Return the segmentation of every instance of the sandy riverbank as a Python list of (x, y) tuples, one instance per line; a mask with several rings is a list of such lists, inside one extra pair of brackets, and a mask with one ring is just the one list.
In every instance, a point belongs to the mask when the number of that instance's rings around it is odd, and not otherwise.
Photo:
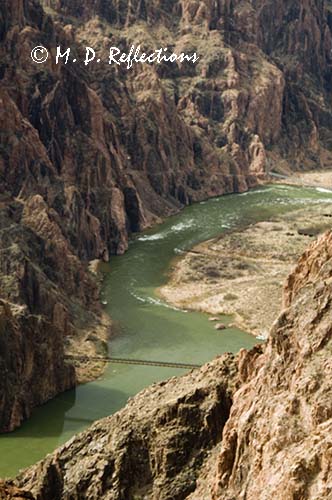
[(318, 187), (327, 189), (332, 190), (332, 170), (327, 170), (325, 171), (296, 172), (284, 178), (279, 180), (273, 179), (273, 182), (292, 185), (296, 185), (306, 187)]
[(221, 237), (197, 245), (182, 258), (174, 261), (169, 282), (158, 291), (162, 298), (177, 307), (209, 313), (214, 316), (220, 314), (234, 315), (236, 326), (256, 335), (266, 336), (281, 307), (282, 288), (284, 281), (298, 258), (313, 238), (331, 227), (332, 219), (332, 203), (325, 206), (313, 206), (276, 217), (271, 220), (254, 224), (242, 230), (222, 235)]

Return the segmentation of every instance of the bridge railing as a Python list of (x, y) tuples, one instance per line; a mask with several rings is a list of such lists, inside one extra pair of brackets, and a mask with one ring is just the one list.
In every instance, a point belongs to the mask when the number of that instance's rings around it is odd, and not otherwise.
[(91, 361), (98, 362), (98, 361), (102, 362), (124, 364), (154, 366), (167, 367), (183, 369), (191, 369), (200, 368), (202, 365), (188, 363), (163, 361), (148, 360), (119, 358), (111, 357), (103, 357), (80, 355), (68, 355), (64, 357), (69, 360), (75, 360), (83, 362), (87, 362)]

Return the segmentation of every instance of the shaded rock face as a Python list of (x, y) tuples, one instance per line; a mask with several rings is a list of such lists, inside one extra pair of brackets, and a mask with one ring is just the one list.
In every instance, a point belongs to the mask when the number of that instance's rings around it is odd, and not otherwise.
[(220, 431), (228, 417), (233, 392), (238, 382), (237, 368), (233, 357), (225, 356), (197, 371), (178, 379), (174, 378), (152, 386), (130, 401), (126, 408), (112, 417), (104, 419), (76, 438), (72, 440), (44, 462), (27, 471), (20, 480), (26, 490), (32, 491), (39, 500), (58, 500), (76, 498), (129, 500), (134, 498), (175, 499), (182, 499), (194, 489), (197, 471), (210, 450), (221, 438)]
[[(24, 418), (29, 417), (32, 408), (44, 402), (71, 387), (75, 384), (75, 375), (74, 368), (65, 364), (62, 331), (39, 316), (30, 314), (19, 308), (12, 310), (8, 303), (0, 301), (0, 346), (1, 350), (0, 369), (2, 375), (0, 383), (0, 413), (3, 431), (9, 431), (18, 426)], [(47, 366), (47, 377), (44, 376)]]
[[(87, 270), (86, 261), (99, 258), (107, 260), (111, 253), (123, 253), (127, 248), (129, 235), (146, 227), (187, 204), (210, 196), (243, 191), (255, 185), (264, 174), (267, 163), (282, 160), (314, 166), (328, 157), (325, 148), (331, 141), (330, 81), (331, 17), (327, 4), (321, 1), (293, 2), (293, 8), (286, 2), (203, 1), (187, 0), (120, 1), (88, 0), (84, 2), (64, 0), (34, 0), (2, 0), (0, 16), (0, 148), (1, 272), (0, 276), (1, 296), (14, 316), (19, 305), (28, 319), (39, 314), (45, 324), (51, 324), (60, 340), (76, 335), (80, 317), (86, 323), (97, 321), (100, 313), (96, 304), (98, 290)], [(129, 71), (106, 65), (77, 66), (54, 63), (55, 46), (69, 47), (81, 57), (86, 43), (101, 51), (114, 44), (127, 49), (132, 43), (155, 49), (165, 45), (178, 52), (199, 53), (198, 64), (138, 66)], [(13, 429), (28, 412), (29, 403), (41, 399), (25, 397), (25, 411), (11, 423), (7, 421), (15, 405), (15, 398), (6, 400), (7, 409), (0, 409), (0, 429)], [(45, 65), (34, 65), (30, 58), (31, 49), (42, 43), (53, 53)], [(61, 352), (57, 361), (60, 376), (67, 369)], [(49, 341), (50, 359), (56, 359), (57, 342)], [(54, 382), (47, 394), (54, 394), (61, 387)], [(16, 326), (24, 337), (23, 323), (18, 317)], [(63, 385), (72, 385), (71, 375)]]
[[(326, 233), (304, 254), (292, 276), (298, 275), (300, 284), (273, 326), (267, 343), (248, 352), (242, 350), (236, 358), (225, 356), (185, 376), (152, 386), (133, 398), (123, 410), (111, 417), (98, 422), (87, 431), (77, 436), (42, 462), (27, 470), (17, 481), (18, 485), (31, 492), (40, 500), (82, 498), (99, 499), (185, 499), (196, 500), (271, 499), (330, 499), (332, 494), (331, 433), (332, 429), (331, 382), (332, 261), (331, 256), (332, 233)], [(303, 273), (304, 268), (313, 271)]]
[(0, 481), (0, 499), (3, 500), (10, 500), (14, 499), (19, 500), (35, 500), (33, 496), (30, 492), (23, 491), (17, 488), (11, 484), (4, 484), (4, 483)]

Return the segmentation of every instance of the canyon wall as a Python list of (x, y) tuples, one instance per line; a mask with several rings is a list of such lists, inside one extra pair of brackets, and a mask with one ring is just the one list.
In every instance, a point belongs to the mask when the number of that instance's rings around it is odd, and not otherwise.
[[(11, 430), (30, 414), (32, 407), (75, 383), (75, 373), (64, 359), (68, 346), (80, 343), (83, 330), (99, 326), (101, 314), (98, 304), (98, 287), (86, 264), (93, 259), (107, 260), (112, 253), (122, 254), (128, 247), (128, 237), (192, 202), (211, 196), (243, 191), (256, 185), (269, 167), (282, 168), (325, 165), (329, 158), (326, 148), (331, 144), (331, 5), (325, 1), (287, 2), (204, 1), (188, 0), (120, 1), (87, 0), (83, 2), (50, 0), (2, 0), (0, 18), (0, 285), (5, 327), (2, 336), (6, 345), (0, 352), (1, 375), (5, 397), (0, 400), (0, 430)], [(200, 54), (198, 63), (139, 65), (129, 70), (107, 65), (55, 64), (55, 46), (70, 47), (80, 60), (86, 44), (102, 51), (114, 44), (126, 49), (133, 43), (151, 49), (167, 46), (172, 50)], [(30, 49), (42, 43), (52, 54), (45, 65), (32, 64)], [(49, 387), (41, 387), (35, 374), (50, 369)], [(14, 379), (20, 403), (8, 383)], [(28, 355), (21, 340), (31, 338)], [(8, 345), (13, 345), (12, 362), (7, 357)], [(41, 319), (35, 330), (36, 317)], [(25, 394), (29, 385), (32, 394)]]
[[(332, 367), (330, 354), (332, 335), (331, 329), (332, 309), (331, 264), (331, 233), (327, 233), (311, 246), (300, 260), (299, 265), (291, 276), (291, 281), (298, 275), (296, 290), (273, 326), (265, 351), (254, 364), (255, 374), (249, 377), (234, 397), (230, 415), (223, 432), (223, 440), (218, 455), (215, 481), (210, 495), (214, 499), (248, 498), (303, 499), (326, 499), (331, 497), (331, 431), (332, 427), (331, 382)], [(317, 274), (301, 272), (304, 267), (318, 270)], [(201, 497), (198, 492), (192, 499)]]
[[(330, 499), (332, 493), (331, 456), (332, 407), (331, 402), (332, 282), (331, 231), (320, 237), (302, 257), (292, 275), (298, 284), (291, 300), (274, 324), (266, 345), (256, 347), (249, 352), (242, 350), (236, 357), (225, 355), (184, 376), (154, 385), (132, 398), (125, 408), (113, 416), (102, 420), (71, 440), (40, 463), (26, 470), (16, 481), (17, 485), (32, 493), (40, 500), (65, 500), (75, 498), (118, 500), (150, 499), (171, 500), (224, 500), (245, 499), (249, 500)], [(305, 268), (313, 271), (303, 273)]]

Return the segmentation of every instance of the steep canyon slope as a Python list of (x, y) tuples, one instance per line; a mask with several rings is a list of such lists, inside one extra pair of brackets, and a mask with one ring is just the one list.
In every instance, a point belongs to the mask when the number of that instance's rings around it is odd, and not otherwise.
[[(33, 407), (76, 383), (75, 369), (65, 362), (65, 350), (88, 340), (90, 331), (100, 328), (101, 314), (98, 304), (98, 287), (86, 264), (93, 259), (107, 259), (111, 253), (123, 253), (127, 248), (129, 235), (146, 227), (187, 204), (210, 196), (245, 190), (257, 184), (268, 166), (317, 167), (328, 164), (332, 137), (331, 84), (332, 13), (331, 2), (319, 0), (287, 1), (136, 0), (130, 1), (0, 0), (0, 281), (1, 289), (0, 330), (0, 430), (12, 430), (28, 417)], [(198, 64), (139, 65), (129, 71), (106, 65), (54, 64), (55, 46), (70, 47), (80, 57), (86, 45), (105, 51), (111, 44), (127, 48), (133, 43), (150, 49), (166, 46), (173, 50), (200, 53)], [(41, 44), (48, 48), (52, 55), (44, 65), (32, 64), (30, 49)], [(51, 375), (41, 383), (40, 376), (47, 369)]]
[(132, 399), (125, 408), (113, 416), (102, 420), (83, 433), (77, 436), (37, 465), (25, 471), (15, 483), (40, 500), (64, 500), (76, 498), (115, 500), (153, 499), (164, 500), (235, 500), (242, 499), (275, 500), (330, 499), (332, 492), (332, 440), (331, 372), (332, 270), (332, 232), (327, 232), (309, 247), (288, 279), (284, 291), (285, 308), (272, 327), (267, 344), (248, 351), (242, 350), (236, 357), (226, 355), (185, 376), (151, 386)]

